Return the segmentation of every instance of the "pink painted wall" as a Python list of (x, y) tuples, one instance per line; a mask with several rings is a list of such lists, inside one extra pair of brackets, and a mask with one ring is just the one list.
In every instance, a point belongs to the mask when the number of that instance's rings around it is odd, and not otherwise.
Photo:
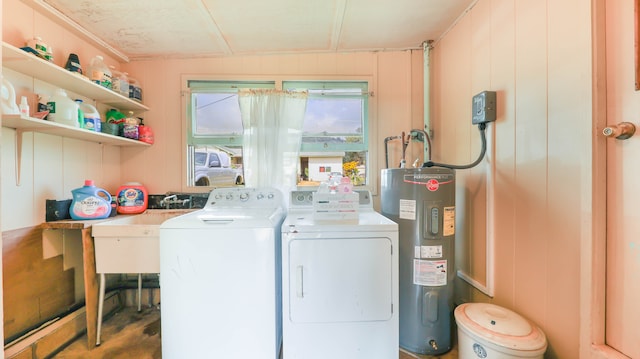
[[(184, 142), (186, 126), (185, 109), (186, 78), (250, 80), (261, 79), (267, 80), (316, 79), (357, 79), (370, 81), (370, 90), (375, 94), (370, 100), (370, 126), (372, 150), (373, 173), (378, 173), (384, 164), (384, 150), (382, 145), (384, 138), (415, 127), (422, 128), (422, 103), (413, 100), (422, 98), (422, 68), (414, 65), (422, 63), (422, 50), (400, 52), (316, 54), (257, 56), (214, 58), (155, 60), (134, 62), (123, 66), (142, 83), (144, 100), (151, 110), (144, 114), (146, 124), (153, 128), (157, 144), (147, 151), (123, 149), (122, 156), (123, 181), (138, 180), (150, 186), (151, 191), (167, 191), (192, 190), (185, 186)], [(392, 155), (399, 159), (399, 145)]]
[(460, 280), (456, 287), (456, 302), (474, 301), (491, 302), (512, 309), (535, 322), (547, 334), (549, 345), (547, 358), (579, 358), (581, 329), (580, 304), (585, 298), (580, 288), (581, 247), (593, 240), (588, 229), (593, 221), (592, 194), (592, 77), (591, 0), (554, 1), (480, 0), (435, 46), (433, 55), (435, 152), (447, 162), (467, 163), (476, 158), (480, 145), (477, 130), (471, 126), (470, 98), (482, 90), (497, 91), (498, 118), (487, 130), (490, 146), (486, 162), (473, 170), (458, 171), (457, 267), (487, 286), (486, 241), (492, 240), (494, 245), (493, 299)]

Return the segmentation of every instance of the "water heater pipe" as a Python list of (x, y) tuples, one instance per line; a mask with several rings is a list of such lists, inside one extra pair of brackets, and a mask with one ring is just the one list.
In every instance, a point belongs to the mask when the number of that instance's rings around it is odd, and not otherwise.
[[(423, 42), (423, 94), (424, 114), (423, 113), (424, 120), (424, 131), (428, 134), (429, 138), (433, 138), (433, 132), (431, 126), (431, 118), (430, 114), (431, 106), (430, 89), (431, 85), (430, 80), (430, 59), (433, 41), (434, 40), (431, 40)], [(424, 158), (427, 158), (427, 152), (424, 153)]]
[(389, 169), (388, 147), (388, 142), (392, 140), (400, 138), (400, 136), (389, 136), (384, 139), (385, 157), (385, 168)]

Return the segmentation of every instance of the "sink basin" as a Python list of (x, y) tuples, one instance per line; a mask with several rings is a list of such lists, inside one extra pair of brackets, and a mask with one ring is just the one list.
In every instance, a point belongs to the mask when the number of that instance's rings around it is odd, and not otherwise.
[(189, 212), (193, 210), (148, 210), (141, 214), (131, 215), (121, 215), (112, 220), (106, 221), (92, 226), (92, 233), (94, 237), (115, 236), (124, 236), (128, 237), (141, 236), (159, 236), (159, 226), (165, 221), (172, 218)]
[(112, 220), (99, 223), (92, 226), (92, 234), (95, 243), (96, 273), (159, 273), (160, 269), (159, 260), (159, 227), (165, 220), (193, 211), (194, 210), (148, 210), (141, 214), (131, 215), (121, 215)]

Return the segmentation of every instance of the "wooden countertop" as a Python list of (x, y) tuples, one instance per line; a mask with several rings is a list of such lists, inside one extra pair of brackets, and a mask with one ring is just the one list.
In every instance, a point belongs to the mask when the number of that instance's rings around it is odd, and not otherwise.
[(92, 225), (101, 223), (122, 218), (126, 216), (131, 216), (142, 215), (146, 213), (162, 213), (175, 212), (181, 214), (192, 212), (201, 209), (199, 208), (193, 208), (191, 209), (148, 209), (144, 212), (139, 214), (119, 214), (113, 217), (109, 217), (104, 219), (82, 220), (75, 220), (71, 219), (65, 220), (47, 222), (41, 223), (40, 228), (47, 229), (84, 229), (91, 228)]
[(44, 229), (83, 229), (90, 228), (92, 225), (104, 222), (118, 218), (117, 216), (103, 219), (89, 220), (65, 220), (46, 222), (43, 223), (39, 226)]

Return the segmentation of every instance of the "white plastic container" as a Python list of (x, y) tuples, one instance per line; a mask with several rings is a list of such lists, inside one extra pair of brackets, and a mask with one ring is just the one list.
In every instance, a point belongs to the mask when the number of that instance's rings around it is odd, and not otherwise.
[(21, 101), (19, 106), (20, 116), (23, 119), (28, 119), (30, 116), (30, 111), (28, 102), (26, 96), (21, 96)]
[(101, 132), (101, 118), (100, 114), (96, 108), (92, 105), (88, 103), (81, 101), (79, 107), (83, 111), (84, 121), (84, 128), (92, 131)]
[(48, 99), (47, 105), (49, 109), (48, 120), (64, 124), (75, 127), (78, 127), (78, 104), (68, 97), (65, 90), (61, 89), (56, 89), (53, 95)]
[(79, 108), (77, 112), (78, 112), (78, 120), (77, 118), (78, 123), (78, 127), (83, 128), (85, 128), (84, 121), (84, 113), (81, 108), (81, 104), (84, 102), (80, 99), (75, 99), (74, 101), (78, 104)]
[(91, 60), (87, 74), (91, 81), (104, 87), (112, 90), (112, 74), (108, 66), (104, 63), (103, 56), (97, 55)]
[(2, 109), (1, 114), (19, 114), (20, 110), (16, 102), (16, 97), (15, 90), (13, 86), (6, 78), (2, 77), (2, 90), (1, 88)]
[(26, 45), (31, 48), (37, 51), (41, 56), (41, 57), (45, 58), (45, 57), (47, 53), (48, 47), (44, 42), (41, 37), (36, 36), (28, 41), (27, 41)]
[(112, 90), (126, 97), (130, 96), (129, 95), (129, 83), (128, 76), (126, 72), (121, 72), (117, 70), (113, 67), (111, 67), (112, 77), (113, 82), (112, 83)]
[(494, 359), (527, 358), (542, 359), (547, 347), (547, 342), (544, 333), (534, 324), (514, 312), (496, 305), (485, 303), (466, 303), (456, 307), (454, 314), (458, 329), (459, 358), (481, 358)]

